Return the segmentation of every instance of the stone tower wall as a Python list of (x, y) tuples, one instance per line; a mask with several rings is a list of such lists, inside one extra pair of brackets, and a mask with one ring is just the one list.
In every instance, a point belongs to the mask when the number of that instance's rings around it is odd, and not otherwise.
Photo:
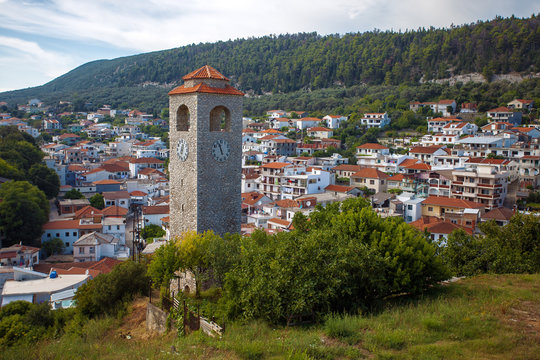
[[(170, 95), (170, 162), (169, 166), (170, 178), (170, 217), (171, 237), (177, 236), (186, 231), (192, 230), (200, 232), (211, 230), (221, 235), (227, 232), (239, 232), (241, 216), (241, 139), (243, 98), (239, 96), (201, 93)], [(210, 132), (210, 111), (217, 106), (224, 106), (230, 111), (231, 127), (230, 132)], [(219, 139), (226, 139), (230, 146), (230, 154), (225, 162), (217, 162), (212, 155), (212, 144)], [(190, 113), (190, 131), (176, 131), (176, 111), (182, 105), (186, 105)], [(180, 138), (185, 139), (190, 149), (186, 161), (180, 161), (176, 151), (176, 147)]]

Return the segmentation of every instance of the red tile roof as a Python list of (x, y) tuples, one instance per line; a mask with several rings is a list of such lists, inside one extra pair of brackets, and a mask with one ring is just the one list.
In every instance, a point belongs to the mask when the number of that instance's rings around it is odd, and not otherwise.
[(473, 158), (471, 157), (465, 162), (469, 163), (480, 164), (500, 165), (505, 165), (510, 163), (510, 160), (504, 159), (477, 158)]
[(337, 192), (346, 193), (354, 189), (355, 188), (351, 186), (337, 185), (329, 185), (323, 190), (328, 191)]
[(79, 219), (82, 217), (89, 215), (102, 215), (101, 211), (98, 209), (89, 205), (87, 205), (74, 213), (74, 217), (75, 219)]
[(385, 179), (391, 177), (385, 173), (380, 171), (380, 170), (373, 168), (364, 168), (351, 175), (351, 177), (366, 178), (370, 178)]
[(463, 227), (463, 226), (451, 223), (450, 221), (440, 219), (433, 217), (427, 216), (420, 219), (409, 224), (421, 231), (424, 231), (426, 228), (430, 233), (439, 234), (450, 234), (455, 230), (460, 229), (465, 231), (470, 234), (472, 234), (472, 229)]
[(288, 166), (289, 166), (293, 165), (290, 163), (274, 162), (270, 162), (272, 163), (268, 163), (261, 166), (261, 168), (270, 169), (281, 169)]
[(388, 149), (388, 147), (382, 145), (377, 143), (368, 143), (358, 146), (357, 147), (357, 148), (362, 149)]
[(244, 204), (246, 204), (252, 206), (254, 205), (261, 199), (265, 196), (264, 194), (253, 191), (254, 192), (242, 193), (241, 196), (243, 205)]
[(506, 107), (497, 107), (499, 108), (495, 108), (488, 111), (488, 113), (493, 112), (502, 112), (509, 113), (512, 111)]
[(360, 170), (362, 168), (358, 165), (346, 164), (342, 164), (338, 165), (331, 169), (334, 171), (347, 171), (352, 172), (352, 171), (356, 172)]
[(420, 163), (416, 163), (405, 167), (405, 168), (413, 170), (431, 170), (431, 166), (428, 164), (421, 162)]
[(119, 199), (128, 199), (129, 197), (129, 193), (126, 191), (111, 191), (107, 192), (103, 192), (103, 195), (104, 199), (114, 200)]
[(143, 206), (143, 214), (147, 215), (164, 214), (169, 214), (169, 205), (160, 205), (158, 206)]
[(423, 146), (425, 147), (420, 146), (414, 147), (410, 149), (409, 153), (415, 153), (428, 154), (432, 154), (438, 150), (442, 148), (442, 146), (440, 145), (433, 145), (429, 146)]
[(268, 220), (268, 222), (270, 222), (283, 226), (287, 228), (291, 225), (291, 222), (283, 219), (277, 218), (273, 218)]
[(146, 193), (141, 191), (135, 190), (137, 191), (132, 191), (130, 194), (130, 196), (137, 196), (137, 197), (149, 195)]
[(105, 179), (103, 180), (95, 181), (91, 184), (100, 185), (106, 185), (121, 184), (121, 183), (115, 180), (109, 179)]
[(432, 205), (449, 207), (477, 209), (486, 207), (485, 205), (471, 201), (465, 200), (446, 197), (440, 196), (430, 196), (421, 203), (424, 205)]
[(309, 128), (308, 131), (313, 131), (326, 132), (330, 132), (333, 131), (329, 129), (324, 127), (312, 127), (314, 128)]
[(229, 79), (223, 75), (218, 71), (214, 68), (208, 65), (204, 65), (204, 66), (198, 69), (193, 71), (182, 77), (184, 81), (188, 80), (197, 79), (213, 79), (229, 81)]
[(486, 213), (482, 216), (482, 219), (491, 219), (503, 221), (508, 221), (514, 214), (514, 213), (511, 209), (504, 207), (500, 207), (498, 208), (492, 209), (492, 210)]
[(242, 96), (245, 94), (240, 91), (229, 85), (226, 85), (224, 88), (212, 87), (203, 83), (200, 83), (192, 87), (185, 87), (185, 85), (182, 85), (170, 91), (168, 95), (182, 94), (193, 93), (207, 93), (227, 95), (233, 95)]
[(102, 210), (102, 214), (106, 217), (122, 217), (127, 215), (128, 211), (126, 208), (124, 208), (117, 206), (110, 206), (108, 207), (107, 207)]
[(130, 163), (137, 164), (151, 164), (149, 163), (163, 164), (164, 162), (165, 161), (156, 158), (150, 157), (141, 157), (143, 158), (132, 159), (131, 158)]

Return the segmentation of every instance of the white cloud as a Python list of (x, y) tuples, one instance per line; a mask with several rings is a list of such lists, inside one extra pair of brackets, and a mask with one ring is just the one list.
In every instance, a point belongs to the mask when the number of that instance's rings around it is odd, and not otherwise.
[[(14, 42), (13, 38), (0, 37), (0, 46), (9, 46), (20, 53), (28, 64), (44, 70), (44, 74), (58, 74), (58, 70), (74, 62), (75, 57), (81, 61), (114, 56), (102, 53), (80, 55), (73, 53), (67, 57), (47, 50), (42, 43), (37, 43), (38, 36), (61, 41), (96, 44), (100, 42), (108, 45), (103, 47), (121, 48), (123, 53), (143, 52), (171, 48), (193, 43), (206, 42), (264, 35), (301, 32), (342, 33), (371, 30), (375, 28), (401, 30), (432, 26), (439, 27), (472, 22), (478, 19), (490, 19), (496, 15), (509, 16), (527, 16), (540, 11), (540, 0), (451, 0), (228, 0), (44, 0), (0, 0), (0, 35), (3, 28), (33, 40), (28, 43)], [(31, 49), (41, 60), (32, 60), (25, 49)], [(7, 59), (0, 59), (4, 65)]]
[(74, 62), (70, 56), (49, 51), (42, 49), (37, 43), (12, 37), (0, 36), (0, 67), (2, 69), (2, 83), (11, 85), (11, 88), (20, 87), (26, 87), (39, 85), (68, 71), (73, 68)]

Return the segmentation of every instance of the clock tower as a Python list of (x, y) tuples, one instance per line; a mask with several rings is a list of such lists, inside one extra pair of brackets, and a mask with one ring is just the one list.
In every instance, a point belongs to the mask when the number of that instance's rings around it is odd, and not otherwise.
[(240, 232), (241, 214), (241, 142), (243, 93), (229, 85), (229, 80), (215, 69), (207, 65), (184, 76), (184, 84), (169, 91), (169, 101), (170, 119), (169, 123), (170, 159), (169, 167), (170, 179), (170, 225), (171, 237), (180, 235), (187, 230), (200, 232), (211, 230), (220, 235)]

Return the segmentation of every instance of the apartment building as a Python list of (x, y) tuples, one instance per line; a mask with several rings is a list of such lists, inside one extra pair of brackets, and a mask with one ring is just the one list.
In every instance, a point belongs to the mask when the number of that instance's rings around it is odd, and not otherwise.
[(510, 160), (502, 159), (472, 158), (466, 163), (466, 168), (462, 170), (454, 170), (452, 175), (453, 177), (451, 187), (451, 197), (475, 202), (484, 205), (488, 210), (502, 206), (507, 193), (508, 184), (511, 179), (515, 178), (516, 164)]

